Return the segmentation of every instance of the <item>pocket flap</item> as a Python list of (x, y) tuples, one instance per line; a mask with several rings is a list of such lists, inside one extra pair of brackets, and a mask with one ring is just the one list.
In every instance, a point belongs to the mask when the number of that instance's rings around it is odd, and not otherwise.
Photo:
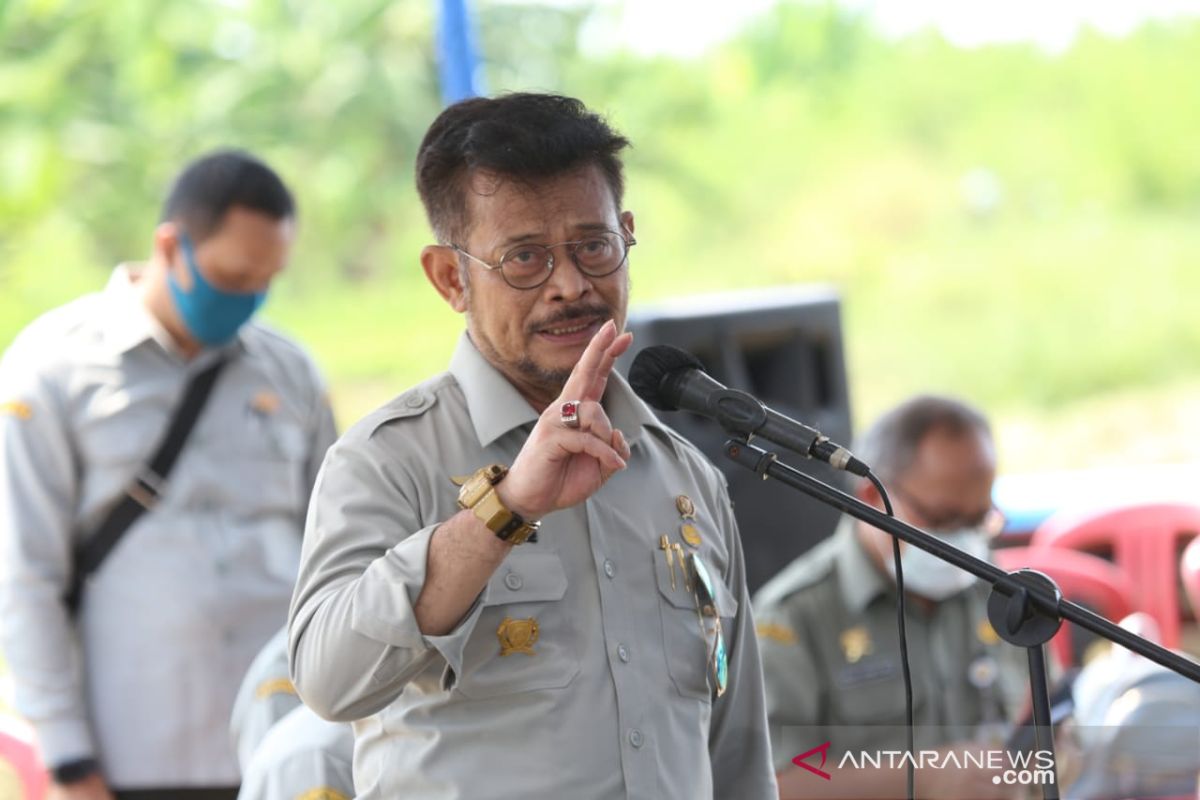
[[(656, 582), (661, 595), (672, 605), (678, 608), (696, 609), (696, 600), (692, 591), (687, 588), (690, 584), (694, 590), (697, 577), (690, 563), (690, 554), (685, 554), (688, 563), (686, 583), (679, 559), (673, 556), (669, 565), (664, 551), (657, 550), (654, 556)], [(737, 615), (739, 603), (736, 597), (725, 585), (713, 568), (712, 562), (706, 561), (713, 584), (714, 597), (720, 617), (730, 618)], [(674, 575), (674, 585), (672, 585), (672, 571)]]
[(483, 606), (490, 606), (521, 602), (562, 600), (566, 592), (567, 580), (561, 559), (556, 552), (522, 551), (519, 546), (509, 554), (489, 580), (482, 601)]

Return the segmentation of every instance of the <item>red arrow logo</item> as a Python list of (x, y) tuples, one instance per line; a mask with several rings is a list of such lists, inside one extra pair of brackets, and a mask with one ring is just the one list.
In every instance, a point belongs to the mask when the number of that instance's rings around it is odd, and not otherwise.
[(819, 753), (821, 758), (820, 767), (824, 768), (827, 758), (827, 753), (832, 743), (828, 741), (812, 749), (793, 758), (792, 761), (796, 766), (803, 768), (826, 780), (831, 780), (831, 775), (819, 768), (805, 762), (807, 759), (815, 754)]

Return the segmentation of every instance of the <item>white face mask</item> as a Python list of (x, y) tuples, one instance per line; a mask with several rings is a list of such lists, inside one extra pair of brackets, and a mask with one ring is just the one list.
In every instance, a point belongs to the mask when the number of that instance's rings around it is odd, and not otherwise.
[[(977, 580), (975, 576), (909, 543), (903, 548), (902, 561), (905, 590), (934, 601), (944, 600), (970, 587)], [(933, 535), (955, 547), (979, 558), (988, 559), (988, 535), (979, 527), (969, 527), (946, 532), (929, 531)], [(884, 553), (884, 563), (890, 576), (895, 582), (895, 566), (890, 542), (884, 542), (888, 545)]]

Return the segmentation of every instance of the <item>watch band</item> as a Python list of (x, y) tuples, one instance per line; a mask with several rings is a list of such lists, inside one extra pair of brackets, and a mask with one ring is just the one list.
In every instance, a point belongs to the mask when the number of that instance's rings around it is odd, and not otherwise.
[(475, 516), (501, 540), (513, 545), (523, 544), (527, 541), (535, 542), (540, 522), (526, 520), (519, 514), (507, 508), (496, 493), (495, 487), (508, 473), (507, 467), (493, 463), (464, 478), (452, 478), (453, 482), (461, 486), (458, 498), (460, 508), (471, 509)]
[(62, 785), (67, 785), (77, 783), (99, 772), (99, 764), (95, 758), (88, 757), (65, 762), (54, 767), (50, 771), (55, 783)]

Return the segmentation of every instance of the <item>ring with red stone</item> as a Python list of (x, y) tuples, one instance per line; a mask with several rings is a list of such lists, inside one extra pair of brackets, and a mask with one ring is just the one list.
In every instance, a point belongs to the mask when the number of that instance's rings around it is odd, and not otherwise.
[(560, 407), (560, 420), (565, 427), (578, 429), (580, 426), (579, 411), (580, 401), (564, 401)]

